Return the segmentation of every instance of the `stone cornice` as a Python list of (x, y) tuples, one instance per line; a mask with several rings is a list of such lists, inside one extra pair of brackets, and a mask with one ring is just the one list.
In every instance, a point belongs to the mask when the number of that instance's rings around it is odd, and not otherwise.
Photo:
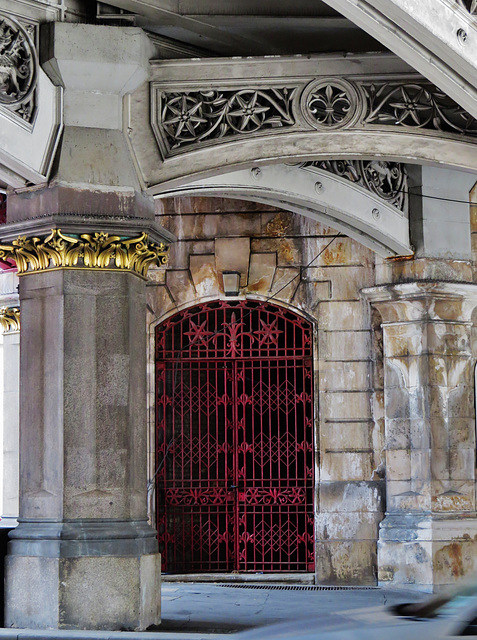
[(396, 322), (438, 321), (464, 323), (462, 322), (470, 322), (473, 310), (477, 305), (477, 284), (457, 282), (431, 281), (416, 281), (406, 283), (383, 285), (375, 287), (362, 289), (361, 295), (379, 310), (385, 325)]

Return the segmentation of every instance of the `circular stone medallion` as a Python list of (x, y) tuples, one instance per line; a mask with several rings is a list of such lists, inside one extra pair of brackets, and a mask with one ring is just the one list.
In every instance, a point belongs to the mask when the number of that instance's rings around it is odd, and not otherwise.
[(354, 124), (360, 114), (360, 95), (355, 86), (345, 80), (333, 78), (325, 78), (311, 82), (305, 89), (301, 98), (301, 111), (307, 122), (316, 129), (325, 130), (342, 128)]
[(37, 79), (37, 57), (34, 45), (26, 29), (15, 20), (0, 14), (0, 104), (10, 106), (21, 103), (28, 99), (34, 90)]

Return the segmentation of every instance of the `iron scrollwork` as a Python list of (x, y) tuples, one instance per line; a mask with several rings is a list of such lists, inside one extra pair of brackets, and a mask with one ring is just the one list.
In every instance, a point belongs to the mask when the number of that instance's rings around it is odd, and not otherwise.
[(368, 190), (376, 195), (381, 199), (403, 211), (407, 209), (407, 172), (404, 164), (379, 160), (366, 161), (354, 160), (327, 160), (307, 163), (303, 166), (314, 166), (348, 180)]
[(232, 135), (251, 134), (259, 131), (293, 126), (295, 122), (292, 112), (292, 103), (296, 90), (295, 86), (282, 88), (227, 90), (204, 90), (184, 92), (158, 92), (159, 121), (169, 149), (173, 150), (187, 144), (205, 142), (224, 138)]
[(32, 24), (23, 25), (9, 17), (0, 15), (0, 104), (30, 123), (33, 114), (34, 104), (33, 95), (36, 87), (38, 75), (38, 61), (34, 42), (36, 27)]

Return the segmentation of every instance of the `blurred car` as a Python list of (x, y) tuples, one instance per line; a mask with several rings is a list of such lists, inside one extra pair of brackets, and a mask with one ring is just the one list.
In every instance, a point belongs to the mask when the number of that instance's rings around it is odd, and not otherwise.
[(446, 592), (420, 602), (402, 604), (391, 607), (376, 607), (364, 608), (316, 617), (259, 627), (239, 633), (234, 636), (237, 640), (384, 640), (440, 640), (464, 637), (477, 639), (477, 578), (474, 577)]

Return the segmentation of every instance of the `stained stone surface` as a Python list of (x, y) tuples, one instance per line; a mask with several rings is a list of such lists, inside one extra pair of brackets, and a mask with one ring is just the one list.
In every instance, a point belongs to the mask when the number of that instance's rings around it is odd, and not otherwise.
[[(234, 270), (241, 271), (241, 296), (271, 300), (312, 318), (315, 324), (315, 443), (320, 455), (315, 494), (316, 548), (316, 579), (318, 583), (357, 584), (382, 583), (430, 590), (451, 583), (474, 567), (472, 552), (476, 533), (474, 464), (475, 460), (474, 364), (477, 353), (477, 335), (471, 324), (474, 301), (473, 269), (469, 254), (470, 238), (455, 253), (456, 234), (451, 236), (448, 247), (432, 233), (432, 224), (450, 224), (455, 210), (433, 210), (431, 199), (412, 230), (421, 235), (418, 256), (412, 260), (385, 261), (351, 239), (340, 236), (327, 246), (337, 232), (309, 219), (253, 203), (209, 198), (178, 198), (156, 202), (159, 222), (179, 237), (180, 262), (171, 257), (165, 284), (156, 281), (147, 288), (150, 312), (149, 389), (154, 390), (153, 358), (154, 327), (176, 307), (201, 303), (209, 274), (204, 268), (215, 254), (218, 283), (223, 246), (238, 246), (237, 235), (248, 249), (237, 254)], [(384, 292), (386, 308), (363, 296), (362, 290), (377, 287)], [(470, 234), (465, 208), (458, 206), (458, 237)], [(477, 208), (471, 211), (473, 259), (477, 259)], [(439, 187), (433, 172), (425, 172), (427, 193)], [(405, 286), (432, 281), (425, 296), (416, 284), (412, 294), (406, 295)], [(175, 280), (195, 284), (173, 289), (167, 284)], [(150, 438), (150, 456), (155, 446)]]
[[(223, 270), (239, 271), (241, 275), (241, 296), (271, 300), (304, 314), (315, 322), (316, 336), (314, 348), (316, 417), (315, 438), (320, 454), (320, 481), (316, 486), (316, 525), (318, 533), (316, 552), (316, 577), (319, 583), (370, 584), (375, 582), (378, 526), (384, 514), (383, 492), (384, 430), (380, 400), (371, 387), (375, 368), (370, 307), (360, 296), (360, 288), (374, 284), (374, 254), (349, 238), (339, 237), (327, 247), (336, 231), (300, 216), (254, 203), (208, 198), (176, 198), (157, 201), (158, 222), (179, 237), (171, 254), (165, 284), (154, 278), (146, 289), (150, 314), (149, 403), (154, 405), (154, 327), (176, 307), (193, 305), (224, 294), (213, 291), (214, 266), (219, 288), (222, 284), (220, 274)], [(151, 436), (149, 453), (153, 470), (154, 440)], [(150, 412), (151, 434), (154, 427), (154, 411)]]

